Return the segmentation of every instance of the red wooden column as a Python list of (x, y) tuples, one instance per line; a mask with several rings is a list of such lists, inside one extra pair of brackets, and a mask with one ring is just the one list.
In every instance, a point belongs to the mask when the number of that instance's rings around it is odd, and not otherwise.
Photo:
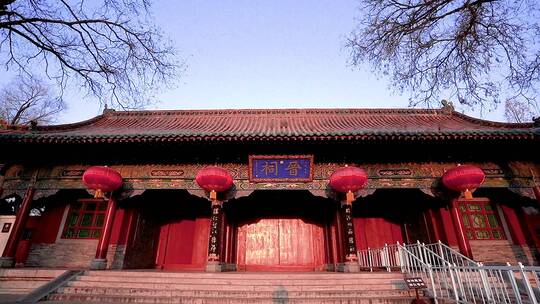
[(335, 238), (336, 236), (335, 245), (335, 253), (336, 255), (334, 259), (336, 264), (345, 262), (344, 261), (344, 256), (345, 258), (344, 250), (345, 246), (344, 245), (344, 239), (343, 237), (344, 227), (342, 223), (342, 218), (341, 207), (340, 203), (337, 204), (335, 215)]
[(111, 234), (114, 221), (114, 217), (116, 212), (116, 202), (111, 193), (111, 198), (109, 199), (104, 221), (102, 232), (99, 239), (95, 256), (94, 260), (90, 263), (90, 269), (100, 270), (102, 269), (106, 269), (107, 265), (107, 255), (109, 244)]
[(355, 234), (353, 219), (352, 208), (352, 201), (345, 201), (341, 203), (341, 211), (344, 236), (343, 239), (344, 248), (345, 260), (343, 271), (346, 272), (358, 272), (361, 270), (359, 268)]
[(457, 239), (460, 252), (464, 255), (472, 259), (473, 259), (472, 251), (468, 239), (467, 239), (459, 210), (458, 203), (458, 199), (450, 199), (450, 211), (455, 231)]
[(431, 225), (431, 232), (432, 236), (434, 239), (430, 241), (436, 242), (441, 241), (441, 234), (439, 230), (438, 224), (434, 210), (430, 209), (429, 208), (427, 214), (429, 217), (429, 221)]
[(223, 260), (227, 263), (234, 263), (235, 243), (234, 245), (235, 233), (235, 228), (234, 224), (228, 221), (227, 220), (227, 224), (225, 226), (225, 237), (222, 239), (225, 239), (225, 245), (221, 247), (225, 248), (224, 256), (225, 254), (225, 256)]
[(211, 207), (212, 213), (210, 221), (210, 228), (208, 250), (208, 258), (206, 268), (206, 272), (218, 272), (222, 271), (223, 264), (221, 261), (222, 244), (222, 239), (221, 237), (223, 233), (222, 230), (224, 225), (222, 225), (223, 219), (222, 201), (214, 199)]
[(34, 194), (34, 187), (30, 186), (26, 191), (23, 201), (19, 210), (17, 214), (13, 229), (8, 239), (6, 246), (0, 259), (0, 267), (6, 268), (13, 267), (15, 261), (14, 259), (17, 248), (28, 219)]

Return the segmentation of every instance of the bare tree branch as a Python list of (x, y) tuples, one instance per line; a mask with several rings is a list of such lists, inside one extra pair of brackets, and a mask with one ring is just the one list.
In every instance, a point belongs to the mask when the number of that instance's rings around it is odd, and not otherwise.
[(55, 79), (63, 89), (69, 84), (79, 83), (90, 94), (97, 96), (102, 103), (127, 109), (143, 107), (151, 102), (151, 97), (160, 89), (174, 84), (177, 75), (182, 66), (175, 58), (175, 51), (158, 28), (153, 25), (149, 16), (149, 0), (50, 1), (42, 0), (0, 0), (0, 60), (4, 61), (6, 68), (28, 73), (31, 67), (43, 67), (44, 73), (50, 78)]
[(347, 45), (351, 53), (351, 64), (357, 66), (368, 63), (378, 72), (391, 78), (391, 85), (400, 91), (411, 91), (410, 105), (431, 106), (443, 97), (447, 99), (456, 99), (461, 104), (473, 107), (495, 107), (504, 99), (519, 99), (535, 105), (540, 76), (540, 3), (532, 0), (362, 0), (362, 18), (357, 28), (348, 38)]
[(40, 80), (32, 77), (25, 76), (18, 76), (14, 81), (9, 84), (0, 91), (0, 119), (7, 121), (10, 125), (28, 124), (33, 121), (43, 124), (51, 123), (55, 121), (60, 112), (67, 108), (64, 100), (60, 97), (55, 97), (51, 91), (50, 87)]

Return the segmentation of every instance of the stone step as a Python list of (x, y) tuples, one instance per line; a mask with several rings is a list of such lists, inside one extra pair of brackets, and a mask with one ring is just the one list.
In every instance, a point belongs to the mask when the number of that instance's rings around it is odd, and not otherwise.
[(33, 290), (32, 288), (1, 288), (0, 290), (0, 294), (26, 294)]
[[(199, 284), (195, 282), (188, 284), (179, 284), (167, 282), (157, 283), (131, 282), (126, 278), (126, 282), (112, 282), (90, 281), (74, 281), (68, 282), (68, 286), (73, 287), (115, 288), (146, 288), (166, 290), (184, 290), (188, 289), (207, 290), (226, 290), (249, 291), (266, 291), (275, 289), (275, 285), (242, 285), (220, 284), (220, 282), (215, 282), (215, 284)], [(314, 283), (313, 285), (288, 285), (287, 288), (294, 291), (329, 290), (341, 291), (346, 290), (370, 290), (393, 289), (401, 289), (405, 288), (405, 284), (368, 284), (326, 285), (323, 283), (319, 285)]]
[(294, 273), (274, 272), (266, 273), (262, 272), (252, 273), (235, 272), (215, 273), (193, 272), (173, 272), (151, 271), (86, 271), (84, 275), (91, 276), (97, 276), (102, 277), (106, 276), (137, 277), (160, 277), (171, 278), (175, 277), (190, 278), (234, 279), (236, 278), (251, 279), (266, 279), (270, 278), (281, 279), (293, 278), (298, 279), (325, 279), (330, 278), (342, 280), (346, 280), (364, 278), (371, 278), (375, 277), (380, 278), (403, 278), (403, 274), (396, 272), (372, 272), (350, 273), (315, 272), (305, 273)]
[(53, 303), (56, 301), (69, 301), (70, 303), (83, 302), (112, 303), (168, 303), (225, 304), (243, 304), (266, 303), (284, 303), (291, 304), (296, 303), (309, 304), (313, 303), (342, 304), (397, 304), (407, 304), (411, 302), (412, 297), (401, 297), (395, 298), (391, 297), (385, 298), (381, 298), (380, 296), (359, 298), (355, 297), (346, 298), (324, 297), (311, 298), (277, 297), (272, 298), (262, 297), (238, 298), (193, 297), (146, 297), (138, 296), (134, 297), (114, 296), (94, 295), (90, 294), (86, 295), (76, 295), (54, 294), (49, 297), (48, 301), (43, 303)]
[(58, 290), (59, 293), (68, 294), (85, 294), (121, 296), (129, 296), (178, 297), (219, 297), (247, 298), (255, 296), (271, 298), (276, 295), (286, 295), (290, 297), (373, 297), (377, 296), (384, 297), (412, 296), (414, 292), (407, 290), (384, 289), (378, 290), (360, 290), (338, 291), (293, 291), (285, 287), (276, 287), (272, 290), (266, 291), (256, 291), (252, 292), (240, 291), (199, 290), (192, 289), (182, 290), (159, 290), (148, 288), (107, 288), (63, 287)]
[(5, 295), (10, 294), (27, 294), (33, 290), (45, 284), (65, 272), (65, 270), (51, 269), (38, 269), (25, 268), (21, 269), (0, 269), (0, 293)]
[(60, 275), (65, 272), (65, 269), (52, 269), (30, 268), (7, 268), (1, 269), (0, 267), (0, 277), (18, 277), (23, 278), (28, 277), (37, 278), (41, 277), (44, 278), (56, 277)]
[(262, 303), (377, 303), (410, 303), (413, 293), (406, 288), (403, 274), (396, 272), (336, 273), (246, 273), (239, 272), (221, 273), (143, 271), (86, 271), (84, 274), (69, 282), (54, 294), (49, 296), (49, 301), (117, 303)]
[(189, 284), (193, 283), (202, 284), (241, 285), (314, 285), (326, 284), (331, 285), (352, 285), (361, 283), (367, 285), (393, 284), (404, 285), (404, 278), (382, 278), (378, 277), (368, 278), (340, 279), (336, 278), (312, 279), (297, 279), (292, 277), (279, 279), (271, 277), (256, 279), (242, 277), (234, 278), (224, 278), (220, 279), (212, 278), (191, 278), (179, 277), (171, 278), (159, 277), (121, 276), (88, 276), (84, 275), (77, 278), (78, 281), (109, 282), (151, 283), (162, 283), (164, 282), (178, 284)]
[(0, 278), (0, 290), (7, 288), (21, 288), (34, 289), (52, 280), (52, 278), (46, 279), (39, 279), (37, 280), (33, 278), (26, 278), (22, 279), (18, 278), (14, 280), (12, 279)]

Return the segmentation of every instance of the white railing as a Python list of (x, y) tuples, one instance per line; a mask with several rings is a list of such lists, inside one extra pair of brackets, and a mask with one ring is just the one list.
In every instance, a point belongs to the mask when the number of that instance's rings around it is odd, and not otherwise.
[(421, 277), (429, 287), (429, 294), (436, 304), (441, 300), (457, 303), (497, 303), (538, 304), (540, 300), (540, 267), (524, 266), (520, 263), (516, 266), (487, 266), (469, 259), (453, 249), (439, 242), (434, 244), (423, 244), (419, 243), (406, 245), (397, 244), (393, 245), (386, 245), (382, 248), (361, 250), (358, 252), (360, 268), (372, 270), (377, 268), (386, 270), (399, 269), (409, 277)]
[[(458, 266), (454, 265), (448, 270), (457, 282), (457, 286), (453, 292), (455, 302), (460, 303), (516, 303), (520, 304), (531, 303), (537, 304), (540, 293), (538, 286), (538, 274), (540, 271), (540, 267), (527, 267), (518, 262), (518, 266), (486, 266), (481, 264), (478, 266)], [(435, 266), (434, 271), (440, 272)]]
[(384, 247), (375, 249), (370, 248), (363, 250), (358, 251), (358, 256), (360, 267), (363, 269), (368, 269), (372, 272), (374, 268), (377, 269), (385, 269), (390, 272), (393, 269), (400, 269), (401, 266), (399, 256), (399, 247), (402, 246), (398, 244), (391, 245), (385, 245)]
[(428, 295), (433, 298), (436, 304), (437, 304), (439, 299), (437, 287), (432, 266), (417, 256), (407, 248), (404, 246), (397, 244), (398, 252), (398, 259), (401, 265), (400, 266), (401, 271), (411, 277), (419, 277), (423, 279), (427, 286), (429, 286), (429, 290)]
[[(432, 244), (424, 244), (425, 247), (433, 252), (437, 253), (441, 258), (451, 264), (455, 264), (458, 266), (478, 266), (477, 262), (465, 256), (459, 252), (445, 244), (440, 241), (436, 243)], [(421, 243), (417, 242), (417, 245)]]

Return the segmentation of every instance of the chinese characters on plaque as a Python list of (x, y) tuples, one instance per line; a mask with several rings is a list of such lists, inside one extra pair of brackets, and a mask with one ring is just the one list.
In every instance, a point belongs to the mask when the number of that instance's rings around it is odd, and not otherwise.
[(346, 241), (347, 255), (356, 255), (356, 248), (354, 232), (353, 224), (352, 211), (352, 206), (350, 205), (344, 205), (343, 207), (343, 211), (345, 214), (345, 225)]
[(215, 261), (219, 260), (219, 236), (220, 238), (219, 232), (219, 228), (221, 224), (221, 205), (212, 205), (212, 214), (210, 224), (211, 222), (210, 233), (209, 246), (208, 250), (209, 254), (209, 261)]
[(259, 156), (249, 156), (250, 176), (250, 182), (307, 182), (312, 180), (313, 176), (313, 155), (276, 156), (263, 155)]

